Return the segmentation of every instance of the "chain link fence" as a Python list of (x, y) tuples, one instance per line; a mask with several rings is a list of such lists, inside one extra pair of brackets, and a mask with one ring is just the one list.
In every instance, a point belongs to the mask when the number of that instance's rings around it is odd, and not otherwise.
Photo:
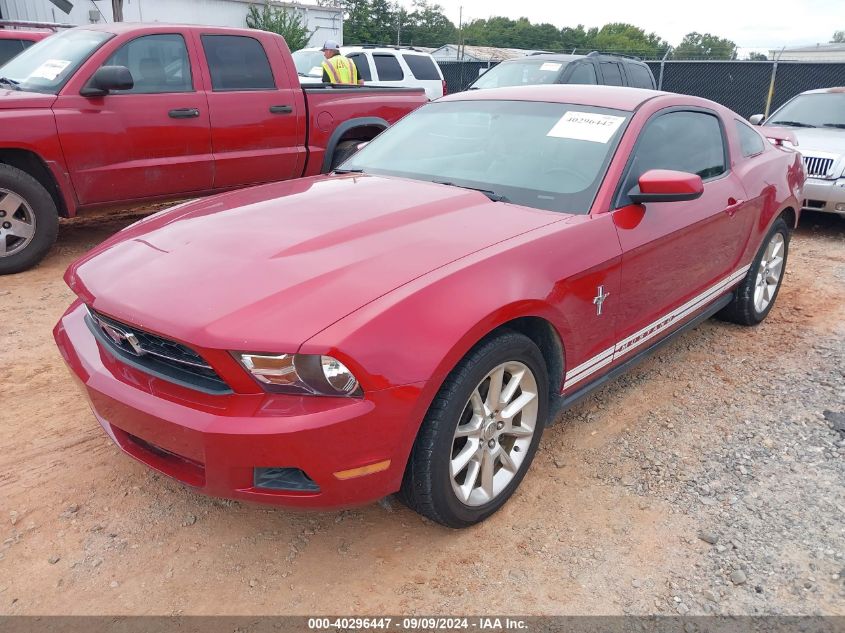
[[(756, 114), (765, 112), (772, 80), (774, 75), (774, 89), (770, 106), (770, 113), (794, 96), (806, 90), (839, 86), (845, 86), (845, 62), (745, 61), (650, 61), (646, 62), (650, 67), (657, 81), (662, 83), (662, 90), (698, 96), (723, 104), (746, 118)], [(499, 62), (440, 61), (440, 66), (450, 94), (464, 90), (478, 77), (480, 71), (495, 66)]]

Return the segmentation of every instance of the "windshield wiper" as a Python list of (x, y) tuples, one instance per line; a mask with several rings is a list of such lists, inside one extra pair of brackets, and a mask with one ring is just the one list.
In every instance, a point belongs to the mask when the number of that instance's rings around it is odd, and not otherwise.
[(485, 195), (493, 202), (510, 202), (506, 196), (494, 192), (494, 191), (457, 184), (453, 182), (435, 180), (434, 183), (448, 186), (452, 186), (470, 190), (477, 191)]
[(364, 169), (335, 169), (334, 168), (333, 173), (339, 174), (356, 173), (364, 173)]
[(20, 82), (4, 77), (0, 77), (0, 84), (5, 84), (9, 86), (15, 90), (21, 90), (19, 86)]
[(804, 127), (809, 128), (813, 128), (818, 127), (811, 124), (794, 121), (775, 121), (773, 122), (767, 122), (768, 125), (781, 126)]
[(825, 123), (824, 122), (823, 127), (829, 127), (845, 129), (845, 123)]

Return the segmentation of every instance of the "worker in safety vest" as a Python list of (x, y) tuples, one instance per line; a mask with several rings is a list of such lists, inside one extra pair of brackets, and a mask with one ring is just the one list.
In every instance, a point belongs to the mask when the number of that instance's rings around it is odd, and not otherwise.
[(341, 55), (338, 43), (332, 40), (327, 40), (321, 49), (324, 54), (325, 60), (322, 65), (323, 71), (323, 76), (322, 81), (325, 83), (354, 85), (363, 84), (363, 81), (359, 81), (357, 67), (353, 61)]

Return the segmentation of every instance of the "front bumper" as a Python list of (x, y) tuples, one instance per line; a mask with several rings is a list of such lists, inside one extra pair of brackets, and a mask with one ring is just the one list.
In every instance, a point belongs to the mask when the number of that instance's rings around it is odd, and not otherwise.
[[(367, 393), (362, 399), (246, 394), (210, 395), (166, 381), (122, 363), (98, 342), (83, 319), (87, 308), (77, 301), (68, 309), (54, 329), (54, 337), (63, 356), (90, 403), (94, 413), (104, 430), (124, 452), (154, 469), (210, 495), (290, 506), (321, 508), (342, 507), (370, 502), (400, 489), (405, 464), (416, 429), (414, 418), (422, 383)], [(255, 468), (278, 468), (301, 469), (319, 487), (318, 491), (275, 490), (255, 486)], [(334, 474), (390, 460), (387, 470), (349, 479), (340, 479)]]
[(802, 208), (806, 210), (836, 213), (845, 216), (845, 178), (833, 179), (821, 179), (810, 177), (805, 181), (803, 192), (804, 199)]

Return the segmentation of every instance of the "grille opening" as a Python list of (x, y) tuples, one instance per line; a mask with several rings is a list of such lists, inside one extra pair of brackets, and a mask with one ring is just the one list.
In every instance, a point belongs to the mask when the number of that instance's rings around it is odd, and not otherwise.
[(198, 353), (181, 343), (156, 335), (106, 316), (89, 307), (86, 322), (93, 333), (103, 345), (122, 361), (136, 368), (164, 379), (194, 389), (215, 394), (231, 393), (231, 389), (216, 372)]
[(320, 488), (305, 472), (298, 468), (286, 467), (276, 467), (272, 468), (254, 468), (254, 487), (268, 489), (277, 490), (307, 492), (319, 492)]
[(811, 200), (807, 199), (809, 200), (804, 200), (803, 208), (810, 209), (824, 209), (826, 205), (826, 201), (815, 200)]
[(828, 176), (833, 165), (834, 161), (832, 158), (814, 157), (810, 156), (804, 156), (803, 158), (806, 170), (809, 176), (825, 177)]

